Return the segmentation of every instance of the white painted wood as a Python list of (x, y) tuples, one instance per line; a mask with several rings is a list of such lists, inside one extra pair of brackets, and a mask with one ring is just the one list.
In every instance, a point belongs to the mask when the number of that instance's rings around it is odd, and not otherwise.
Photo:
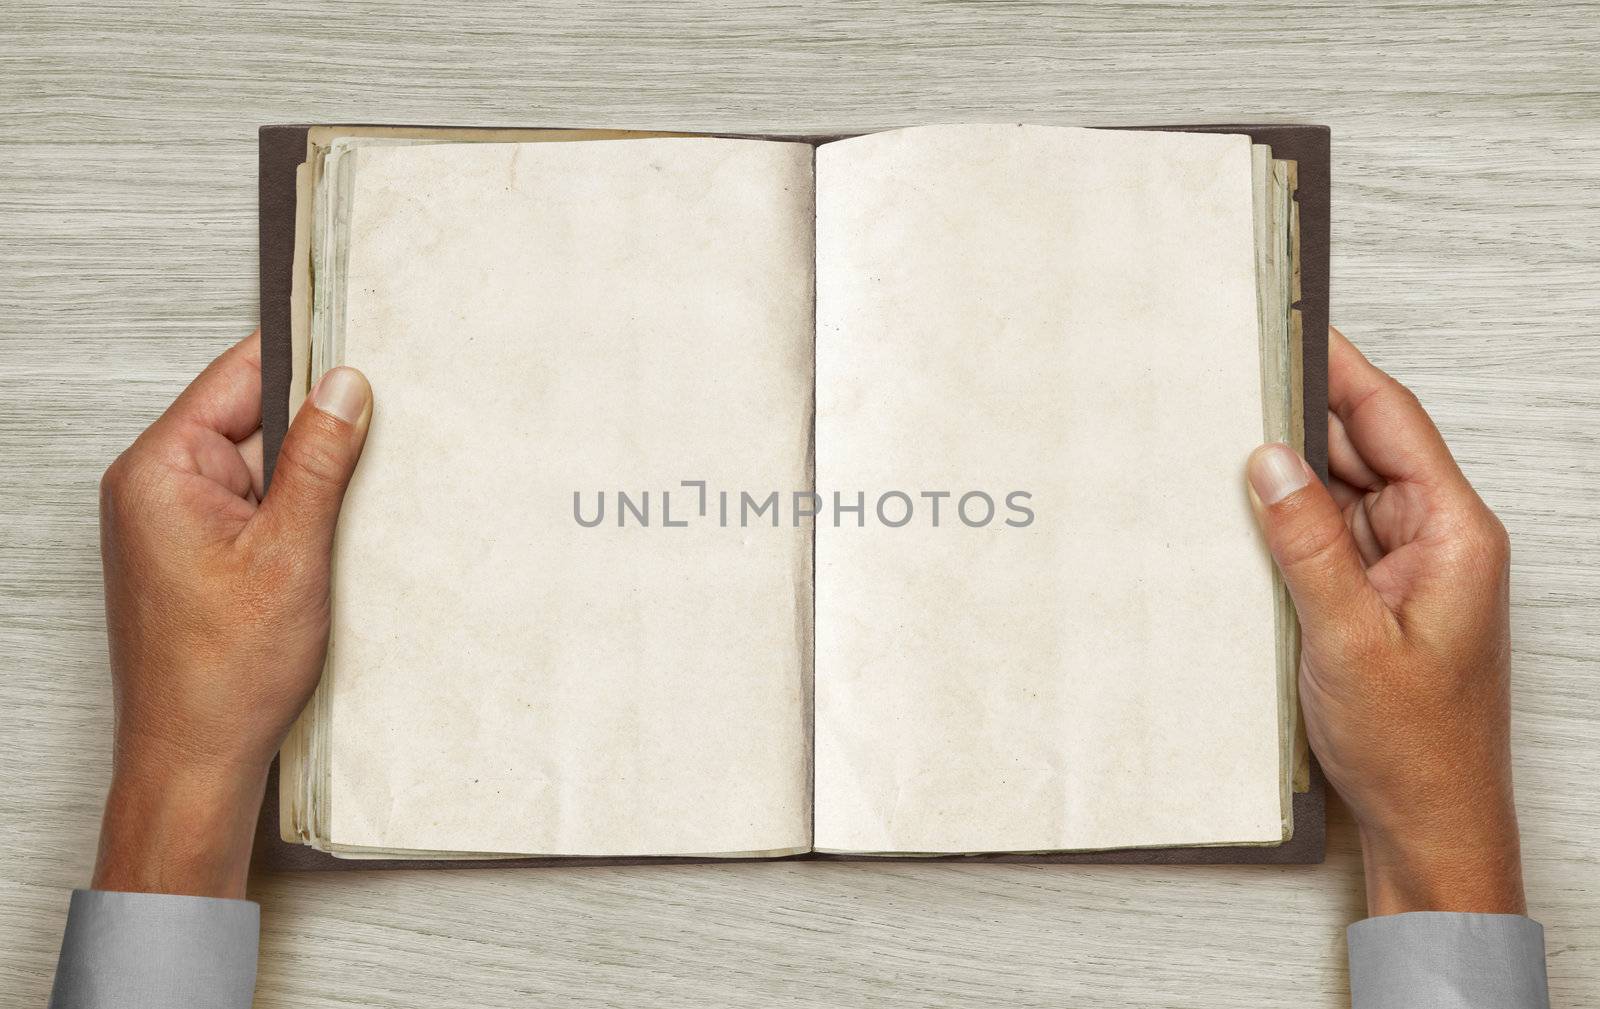
[[(1030, 2), (503, 3), (474, 0), (263, 7), (160, 0), (116, 9), (10, 0), (0, 18), (0, 1003), (37, 1006), (46, 1001), (68, 890), (88, 877), (106, 772), (110, 714), (95, 528), (97, 475), (207, 360), (256, 322), (255, 126), (283, 121), (551, 124), (751, 131), (843, 131), (931, 121), (1020, 120), (1081, 125), (1253, 120), (1326, 122), (1335, 129), (1334, 318), (1380, 362), (1420, 391), (1474, 479), (1513, 531), (1517, 766), (1531, 906), (1547, 927), (1555, 1003), (1600, 1003), (1600, 873), (1594, 849), (1600, 793), (1600, 573), (1600, 326), (1600, 11), (1594, 4), (1381, 2), (1050, 5)], [(1341, 927), (1361, 914), (1359, 864), (1347, 816), (1335, 813), (1330, 862), (1316, 869), (802, 865), (329, 875), (257, 880), (265, 931), (258, 997), (260, 1006), (795, 1005), (1342, 1005), (1346, 997)]]

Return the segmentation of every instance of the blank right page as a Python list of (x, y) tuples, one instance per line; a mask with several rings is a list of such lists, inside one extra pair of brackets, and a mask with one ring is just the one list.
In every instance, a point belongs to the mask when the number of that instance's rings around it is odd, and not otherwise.
[(828, 144), (817, 150), (817, 336), (815, 670), (815, 847), (826, 851), (941, 853), (1275, 842), (1283, 840), (1272, 570), (1250, 514), (1241, 467), (1264, 430), (1253, 246), (1250, 140), (1244, 136), (961, 125), (902, 130)]

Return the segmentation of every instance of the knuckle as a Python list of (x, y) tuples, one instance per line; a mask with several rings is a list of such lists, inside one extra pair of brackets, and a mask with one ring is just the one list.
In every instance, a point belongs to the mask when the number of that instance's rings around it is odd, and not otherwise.
[(1511, 548), (1509, 533), (1498, 517), (1486, 509), (1483, 514), (1470, 528), (1468, 543), (1473, 553), (1487, 567), (1498, 569), (1508, 566), (1510, 560)]
[(108, 507), (115, 499), (126, 478), (127, 462), (126, 464), (127, 453), (124, 452), (111, 462), (101, 475), (98, 487), (101, 504), (103, 508)]
[(342, 452), (326, 438), (315, 437), (300, 439), (295, 443), (289, 456), (291, 479), (303, 481), (311, 491), (322, 492), (342, 485), (345, 477), (346, 464)]
[(1287, 568), (1302, 569), (1316, 568), (1326, 565), (1340, 547), (1347, 530), (1340, 522), (1317, 521), (1308, 515), (1297, 513), (1289, 516), (1292, 520), (1287, 530), (1280, 535), (1278, 549), (1279, 563)]
[(1420, 409), (1422, 406), (1420, 398), (1411, 388), (1390, 376), (1390, 381), (1396, 394), (1406, 405)]
[(157, 478), (151, 467), (133, 447), (119, 455), (106, 469), (101, 476), (98, 487), (100, 508), (103, 515), (114, 515), (127, 512), (141, 497), (149, 493)]

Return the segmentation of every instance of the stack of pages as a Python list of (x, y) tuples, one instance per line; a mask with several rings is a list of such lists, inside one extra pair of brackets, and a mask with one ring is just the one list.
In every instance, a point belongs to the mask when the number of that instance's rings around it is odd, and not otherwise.
[(330, 650), (321, 687), (281, 753), (283, 837), (348, 857), (934, 854), (1279, 844), (1291, 836), (1291, 792), (1307, 777), (1295, 704), (1295, 620), (1251, 517), (1242, 464), (1263, 439), (1301, 443), (1293, 165), (1240, 135), (977, 125), (904, 129), (825, 143), (584, 131), (315, 128), (298, 180), (292, 407), (327, 368), (357, 366), (376, 390), (373, 426), (337, 532)]

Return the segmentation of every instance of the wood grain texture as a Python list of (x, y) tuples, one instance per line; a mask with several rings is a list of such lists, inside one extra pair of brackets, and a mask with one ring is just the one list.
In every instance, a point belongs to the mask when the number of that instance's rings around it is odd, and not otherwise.
[[(936, 121), (1011, 120), (1083, 125), (1308, 120), (1334, 127), (1334, 317), (1375, 359), (1416, 388), (1513, 537), (1517, 775), (1531, 907), (1546, 926), (1555, 1004), (1600, 1004), (1600, 722), (1600, 452), (1600, 11), (1594, 4), (1377, 2), (1057, 5), (1025, 2), (495, 3), (210, 4), (161, 0), (109, 9), (11, 0), (0, 23), (0, 902), (0, 1003), (36, 1006), (46, 1001), (69, 888), (87, 879), (107, 770), (110, 721), (95, 525), (97, 475), (208, 359), (255, 325), (255, 127), (271, 121), (351, 121), (608, 126), (762, 132), (849, 131)], [(793, 1005), (1343, 1005), (1343, 926), (1361, 914), (1359, 862), (1348, 818), (1334, 811), (1328, 865), (1308, 868), (792, 865), (315, 875), (257, 879), (264, 916), (260, 1006)]]

